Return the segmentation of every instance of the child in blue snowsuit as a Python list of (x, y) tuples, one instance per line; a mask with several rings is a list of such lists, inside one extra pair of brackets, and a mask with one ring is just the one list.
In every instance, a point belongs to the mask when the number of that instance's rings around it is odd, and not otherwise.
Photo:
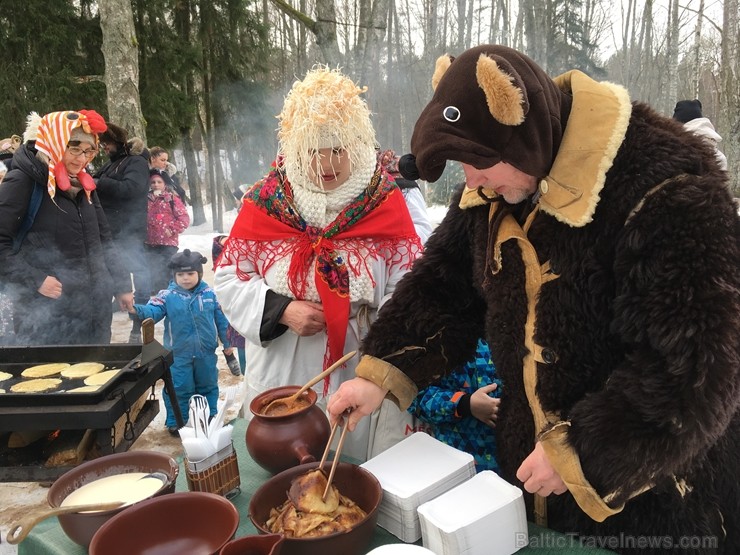
[(502, 383), (497, 376), (488, 345), (485, 341), (479, 339), (475, 358), (442, 378), (438, 382), (420, 390), (408, 410), (413, 415), (432, 426), (434, 437), (447, 444), (473, 455), (477, 471), (490, 470), (498, 472), (499, 468), (496, 458), (495, 420), (497, 419), (502, 387)]
[[(203, 264), (208, 260), (199, 253), (187, 249), (172, 256), (169, 265), (174, 274), (174, 280), (166, 290), (162, 290), (145, 305), (135, 304), (130, 312), (142, 320), (152, 318), (156, 323), (165, 317), (164, 347), (172, 351), (174, 359), (171, 370), (174, 387), (181, 413), (187, 416), (190, 398), (195, 394), (201, 394), (208, 400), (211, 417), (217, 413), (218, 389), (217, 349), (219, 337), (224, 346), (224, 355), (230, 355), (233, 351), (227, 337), (228, 322), (221, 309), (214, 292), (203, 280)], [(163, 396), (166, 409), (166, 426), (171, 434), (177, 435), (177, 428), (169, 397)]]

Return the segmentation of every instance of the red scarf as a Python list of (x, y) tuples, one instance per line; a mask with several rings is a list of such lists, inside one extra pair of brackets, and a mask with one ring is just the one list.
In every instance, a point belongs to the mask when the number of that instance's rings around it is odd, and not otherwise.
[[(313, 278), (324, 309), (328, 340), (324, 364), (325, 369), (343, 355), (350, 310), (349, 285), (349, 271), (358, 276), (363, 268), (372, 276), (369, 261), (376, 256), (390, 256), (389, 264), (402, 263), (404, 268), (409, 268), (422, 248), (401, 192), (392, 178), (382, 168), (377, 168), (368, 188), (341, 211), (335, 220), (323, 229), (307, 225), (294, 206), (291, 186), (282, 172), (273, 165), (272, 171), (245, 194), (239, 214), (231, 231), (228, 244), (219, 265), (234, 264), (239, 260), (249, 260), (263, 276), (277, 259), (289, 256), (291, 260), (288, 273), (288, 286), (297, 299), (304, 299), (309, 277)], [(359, 267), (351, 267), (337, 250), (338, 246), (360, 260)], [(249, 279), (247, 275), (237, 271), (237, 275), (244, 280)], [(257, 265), (262, 255), (262, 268)]]

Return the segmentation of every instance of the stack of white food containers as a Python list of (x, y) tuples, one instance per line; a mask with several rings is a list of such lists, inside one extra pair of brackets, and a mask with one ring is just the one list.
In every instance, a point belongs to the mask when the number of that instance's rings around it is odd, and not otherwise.
[(418, 511), (422, 529), (423, 545), (438, 555), (509, 555), (528, 545), (528, 532), (524, 502), (521, 490), (505, 481), (492, 471), (482, 471), (471, 479), (419, 507)]
[(420, 431), (409, 436), (402, 441), (361, 465), (378, 479), (383, 489), (383, 497), (378, 514), (378, 524), (405, 542), (414, 542), (422, 537), (421, 526), (417, 510), (419, 506), (475, 476), (474, 456), (449, 446)]

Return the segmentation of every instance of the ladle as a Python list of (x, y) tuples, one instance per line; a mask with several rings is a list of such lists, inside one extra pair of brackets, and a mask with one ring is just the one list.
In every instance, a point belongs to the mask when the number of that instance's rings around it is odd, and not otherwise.
[[(15, 524), (11, 526), (6, 538), (9, 544), (16, 544), (22, 541), (38, 523), (50, 517), (64, 514), (94, 511), (103, 511), (115, 509), (127, 504), (129, 502), (123, 501), (108, 501), (110, 502), (61, 506), (59, 507), (39, 510), (28, 515)], [(163, 484), (167, 484), (170, 478), (166, 473), (157, 471), (152, 472), (140, 477), (137, 481), (147, 478), (155, 478), (160, 480)]]
[(313, 378), (293, 394), (287, 397), (278, 398), (271, 401), (260, 413), (267, 416), (275, 412), (276, 407), (282, 407), (290, 410), (300, 396), (311, 387), (320, 381), (354, 356), (357, 351), (353, 351), (346, 354), (335, 362), (325, 370)]
[(50, 517), (65, 514), (92, 511), (102, 511), (116, 509), (126, 504), (126, 501), (111, 501), (113, 502), (73, 505), (65, 506), (42, 510), (28, 515), (15, 524), (11, 526), (6, 538), (7, 542), (11, 544), (18, 544), (23, 540), (38, 523)]

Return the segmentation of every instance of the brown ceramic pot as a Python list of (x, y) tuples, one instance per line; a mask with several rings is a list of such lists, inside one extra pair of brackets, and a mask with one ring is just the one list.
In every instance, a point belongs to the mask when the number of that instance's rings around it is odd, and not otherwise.
[[(65, 498), (72, 492), (93, 481), (118, 474), (133, 472), (164, 472), (169, 478), (152, 497), (173, 493), (179, 470), (179, 463), (168, 454), (151, 451), (129, 451), (122, 453), (107, 455), (84, 463), (65, 473), (52, 484), (47, 495), (48, 504), (53, 508), (59, 507)], [(122, 507), (117, 509), (88, 513), (71, 513), (58, 516), (59, 524), (70, 539), (83, 547), (88, 547), (94, 534), (102, 525), (128, 507)]]
[(131, 506), (113, 517), (96, 532), (90, 544), (89, 555), (155, 555), (217, 555), (225, 544), (232, 539), (238, 527), (240, 518), (237, 509), (230, 501), (219, 495), (206, 492), (193, 492), (187, 491), (149, 499)]
[(330, 435), (330, 424), (323, 410), (316, 406), (317, 396), (316, 392), (310, 389), (305, 394), (311, 404), (285, 415), (263, 415), (265, 407), (275, 399), (286, 397), (299, 390), (300, 386), (284, 386), (265, 391), (253, 399), (249, 408), (253, 415), (246, 432), (246, 446), (253, 460), (262, 467), (274, 474), (298, 465), (320, 460)]
[[(379, 482), (371, 473), (357, 465), (346, 463), (338, 463), (332, 484), (344, 495), (353, 501), (367, 513), (366, 518), (347, 530), (319, 537), (296, 538), (286, 537), (281, 549), (281, 555), (360, 555), (365, 553), (374, 533), (383, 492)], [(285, 502), (292, 480), (318, 467), (318, 463), (311, 463), (286, 470), (272, 477), (259, 487), (251, 497), (249, 505), (249, 518), (258, 530), (264, 534), (270, 533), (265, 524), (270, 515), (270, 510)]]

